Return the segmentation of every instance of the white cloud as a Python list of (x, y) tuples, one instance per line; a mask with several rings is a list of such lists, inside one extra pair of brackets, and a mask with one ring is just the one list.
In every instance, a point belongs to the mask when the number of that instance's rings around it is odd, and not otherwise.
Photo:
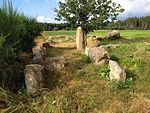
[(116, 2), (121, 4), (121, 5), (125, 10), (121, 15), (120, 13), (119, 18), (126, 18), (136, 16), (150, 16), (150, 0), (116, 0)]
[(45, 19), (44, 16), (38, 16), (37, 19), (38, 22), (44, 22)]
[(38, 15), (37, 20), (38, 22), (45, 23), (60, 23), (60, 22), (55, 20), (55, 19), (49, 17), (39, 16)]
[[(125, 19), (129, 17), (140, 16), (150, 16), (150, 0), (113, 0), (116, 2), (120, 4), (121, 4), (121, 6), (126, 10), (117, 17), (120, 19)], [(59, 23), (61, 22), (57, 21), (50, 17), (42, 16), (38, 16), (37, 19), (38, 22), (42, 22), (53, 23)], [(59, 1), (63, 2), (66, 0), (44, 0), (49, 4), (54, 4), (52, 3), (57, 2)], [(26, 1), (31, 1), (29, 0), (23, 0)]]
[[(150, 0), (113, 0), (116, 2), (120, 4), (121, 4), (121, 6), (126, 10), (118, 16), (120, 17), (118, 18), (122, 18), (122, 19), (135, 16), (150, 16)], [(63, 0), (57, 0), (63, 2), (65, 1)], [(48, 1), (52, 1), (54, 0), (50, 0)]]

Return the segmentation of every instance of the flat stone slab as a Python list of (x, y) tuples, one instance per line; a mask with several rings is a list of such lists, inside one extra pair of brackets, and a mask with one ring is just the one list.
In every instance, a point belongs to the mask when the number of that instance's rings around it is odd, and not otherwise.
[(58, 56), (60, 57), (49, 57), (45, 59), (45, 65), (44, 66), (46, 70), (51, 70), (51, 71), (63, 69), (65, 66), (66, 62), (64, 57), (62, 56)]

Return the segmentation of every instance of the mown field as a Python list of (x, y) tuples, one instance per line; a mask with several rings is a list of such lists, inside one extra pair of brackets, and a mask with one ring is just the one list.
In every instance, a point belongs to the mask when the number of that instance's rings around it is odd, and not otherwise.
[[(125, 83), (117, 83), (109, 81), (108, 77), (109, 71), (108, 65), (102, 67), (93, 65), (90, 61), (84, 54), (84, 52), (77, 51), (74, 45), (68, 41), (68, 42), (56, 44), (57, 46), (54, 48), (49, 49), (49, 56), (58, 56), (63, 55), (68, 63), (65, 69), (58, 73), (54, 74), (55, 78), (51, 78), (47, 77), (45, 82), (48, 87), (55, 87), (47, 96), (48, 102), (45, 106), (49, 112), (70, 113), (150, 113), (150, 75), (149, 77), (150, 71), (150, 31), (138, 30), (123, 30), (125, 31), (120, 31), (122, 38), (118, 40), (105, 40), (100, 42), (100, 45), (105, 44), (111, 43), (119, 45), (117, 49), (109, 51), (111, 59), (118, 61), (120, 65), (124, 67), (126, 71), (127, 75), (127, 79)], [(50, 31), (44, 32), (46, 37), (51, 36), (61, 35), (68, 36), (75, 36), (75, 31)], [(102, 36), (107, 35), (109, 31), (100, 30), (100, 31), (91, 32), (90, 35)]]
[[(150, 36), (150, 30), (120, 30), (121, 36), (125, 38), (149, 38)], [(62, 30), (60, 31), (46, 31), (44, 32), (46, 36), (61, 36), (59, 35), (64, 36), (75, 36), (76, 32), (74, 31), (66, 31)], [(108, 34), (111, 30), (97, 30), (93, 32), (88, 33), (90, 34), (89, 35), (103, 36)]]

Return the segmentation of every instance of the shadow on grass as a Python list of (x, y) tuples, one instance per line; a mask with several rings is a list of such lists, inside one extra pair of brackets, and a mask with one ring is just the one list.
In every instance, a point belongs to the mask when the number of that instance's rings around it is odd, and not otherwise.
[(74, 49), (74, 47), (69, 47), (71, 48), (67, 47), (52, 47), (48, 49), (47, 50), (47, 56), (51, 57), (58, 56), (62, 56), (65, 52), (69, 51), (68, 52)]
[(140, 42), (141, 43), (146, 42), (150, 43), (150, 38), (142, 38), (138, 37), (140, 38), (135, 38), (129, 39), (122, 37), (122, 38), (115, 40), (107, 39), (101, 42), (101, 46), (103, 43), (104, 45), (112, 43), (115, 44), (120, 44), (118, 43), (123, 44), (128, 44), (139, 43)]
[(75, 74), (74, 76), (76, 70), (78, 70), (83, 69), (81, 68), (85, 65), (84, 63), (81, 59), (77, 59), (73, 60), (75, 59), (72, 60), (67, 62), (64, 68), (60, 70), (54, 70), (50, 71), (46, 70), (45, 72), (44, 81), (44, 87), (52, 90), (56, 88), (57, 87), (63, 87), (65, 85), (74, 78)]
[(64, 68), (60, 70), (47, 70), (45, 71), (44, 82), (44, 87), (52, 90), (56, 88), (57, 87), (62, 87), (68, 83), (69, 81), (73, 79), (76, 69), (77, 70), (83, 69), (81, 68), (85, 65), (86, 65), (82, 58), (81, 53), (76, 51), (74, 47), (50, 47), (52, 48), (48, 48), (47, 51), (48, 52), (47, 57), (53, 57), (60, 56), (64, 56), (66, 60), (66, 63)]

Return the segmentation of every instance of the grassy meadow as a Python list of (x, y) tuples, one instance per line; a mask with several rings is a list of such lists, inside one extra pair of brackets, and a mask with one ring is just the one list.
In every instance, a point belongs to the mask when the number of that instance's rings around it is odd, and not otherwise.
[[(121, 36), (125, 38), (150, 38), (150, 30), (120, 30)], [(45, 36), (75, 36), (76, 32), (73, 30), (68, 31), (62, 30), (58, 31), (45, 31), (44, 30)], [(91, 32), (87, 35), (103, 36), (108, 34), (111, 30), (97, 30), (93, 32)]]
[[(102, 67), (93, 65), (90, 61), (84, 54), (84, 52), (77, 51), (73, 43), (68, 42), (56, 44), (54, 48), (49, 49), (48, 56), (58, 56), (63, 55), (67, 62), (65, 69), (59, 72), (51, 74), (55, 78), (49, 78), (50, 75), (46, 76), (45, 83), (46, 87), (54, 87), (46, 97), (49, 101), (48, 100), (46, 104), (42, 111), (47, 109), (49, 112), (68, 113), (150, 113), (150, 75), (149, 77), (150, 71), (150, 31), (142, 30), (124, 30), (120, 31), (122, 38), (118, 40), (105, 40), (100, 42), (101, 45), (111, 43), (119, 45), (117, 49), (108, 51), (112, 60), (118, 61), (119, 64), (125, 68), (127, 75), (127, 79), (125, 83), (117, 83), (109, 81), (108, 77), (109, 71), (108, 65)], [(75, 37), (75, 31), (48, 31), (44, 32), (46, 37), (51, 36), (70, 36)], [(99, 30), (90, 33), (89, 35), (103, 36), (107, 35), (109, 31), (103, 30)]]
[[(122, 38), (118, 40), (109, 40), (107, 39), (100, 42), (100, 45), (107, 44), (116, 44), (119, 46), (113, 50), (109, 50), (109, 52), (111, 59), (118, 61), (119, 64), (125, 68), (127, 75), (127, 79), (125, 83), (116, 83), (112, 81), (109, 81), (108, 74), (109, 74), (109, 70), (108, 66), (97, 66), (91, 63), (88, 57), (85, 56), (83, 51), (77, 51), (75, 45), (75, 40), (69, 40), (60, 42), (56, 42), (53, 47), (48, 49), (47, 57), (56, 56), (64, 56), (67, 63), (66, 64), (65, 68), (57, 72), (46, 72), (46, 75), (44, 77), (44, 84), (45, 88), (40, 91), (34, 98), (26, 93), (25, 91), (20, 91), (17, 96), (14, 95), (9, 98), (9, 93), (3, 92), (3, 95), (5, 95), (10, 107), (3, 110), (3, 112), (30, 113), (149, 113), (150, 111), (150, 48), (150, 31), (138, 30), (123, 30), (125, 31), (120, 31)], [(75, 31), (45, 31), (44, 33), (46, 38), (50, 36), (69, 36), (75, 37)], [(107, 35), (109, 31), (101, 30), (90, 33), (90, 35), (103, 36)]]

